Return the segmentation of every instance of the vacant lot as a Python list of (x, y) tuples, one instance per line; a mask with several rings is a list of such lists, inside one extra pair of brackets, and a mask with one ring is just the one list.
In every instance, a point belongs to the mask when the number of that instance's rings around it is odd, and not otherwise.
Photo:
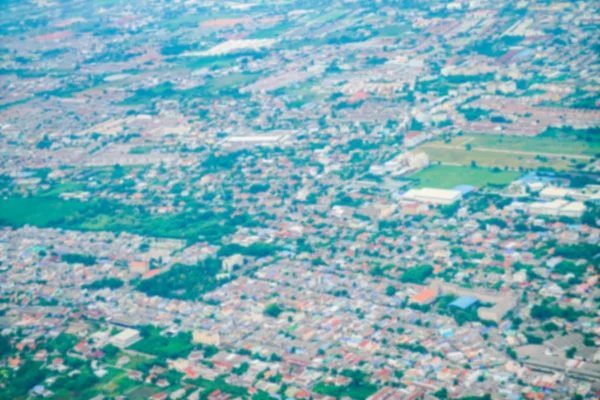
[(450, 189), (458, 185), (464, 184), (482, 187), (489, 184), (500, 185), (506, 185), (520, 177), (520, 173), (513, 171), (503, 171), (495, 172), (489, 169), (457, 166), (437, 165), (433, 165), (410, 176), (410, 179), (419, 181), (416, 187), (428, 187), (446, 189)]

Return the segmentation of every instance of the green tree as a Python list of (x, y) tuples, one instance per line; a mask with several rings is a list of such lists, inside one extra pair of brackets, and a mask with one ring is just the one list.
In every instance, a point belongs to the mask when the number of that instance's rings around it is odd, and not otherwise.
[(386, 288), (386, 295), (389, 296), (393, 296), (397, 293), (397, 289), (394, 286), (390, 285)]

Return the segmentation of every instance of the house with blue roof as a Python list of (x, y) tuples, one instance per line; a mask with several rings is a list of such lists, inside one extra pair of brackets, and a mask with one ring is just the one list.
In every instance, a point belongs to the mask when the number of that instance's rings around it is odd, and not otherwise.
[(471, 193), (476, 190), (476, 187), (470, 185), (462, 184), (464, 185), (459, 185), (452, 188), (452, 190), (457, 191), (459, 191), (462, 195), (463, 197)]
[(473, 296), (465, 295), (466, 296), (461, 296), (449, 304), (449, 307), (455, 307), (460, 309), (465, 310), (469, 308), (479, 302), (477, 298)]

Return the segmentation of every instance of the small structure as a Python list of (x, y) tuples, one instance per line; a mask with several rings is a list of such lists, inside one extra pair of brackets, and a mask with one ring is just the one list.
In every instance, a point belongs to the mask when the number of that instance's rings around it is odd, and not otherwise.
[(409, 302), (411, 303), (423, 305), (430, 304), (436, 299), (437, 295), (437, 291), (432, 289), (426, 289), (411, 297)]

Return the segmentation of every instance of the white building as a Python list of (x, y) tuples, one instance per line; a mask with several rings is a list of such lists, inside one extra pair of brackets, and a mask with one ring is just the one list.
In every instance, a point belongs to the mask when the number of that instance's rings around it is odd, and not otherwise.
[(571, 202), (564, 200), (556, 200), (549, 202), (539, 202), (533, 203), (528, 207), (529, 214), (536, 215), (565, 216), (565, 217), (578, 218), (582, 216), (586, 208), (585, 204), (581, 202)]
[(564, 198), (568, 196), (573, 196), (574, 192), (572, 189), (561, 188), (553, 186), (549, 186), (544, 189), (540, 192), (540, 196), (542, 199), (546, 199), (550, 200), (555, 199), (560, 199)]
[(534, 215), (548, 215), (559, 216), (559, 210), (569, 204), (569, 202), (565, 200), (555, 200), (550, 202), (538, 202), (532, 203), (529, 207), (529, 212)]
[(141, 339), (141, 337), (138, 330), (128, 328), (114, 336), (109, 340), (112, 344), (118, 347), (125, 348), (133, 344)]
[(413, 201), (424, 203), (441, 204), (445, 205), (452, 204), (461, 199), (462, 193), (458, 191), (454, 190), (427, 188), (423, 188), (421, 189), (412, 189), (405, 193), (403, 197), (404, 200)]
[(570, 202), (569, 204), (564, 207), (560, 210), (560, 215), (566, 216), (569, 217), (578, 218), (582, 216), (585, 211), (586, 207), (584, 203), (582, 202)]

